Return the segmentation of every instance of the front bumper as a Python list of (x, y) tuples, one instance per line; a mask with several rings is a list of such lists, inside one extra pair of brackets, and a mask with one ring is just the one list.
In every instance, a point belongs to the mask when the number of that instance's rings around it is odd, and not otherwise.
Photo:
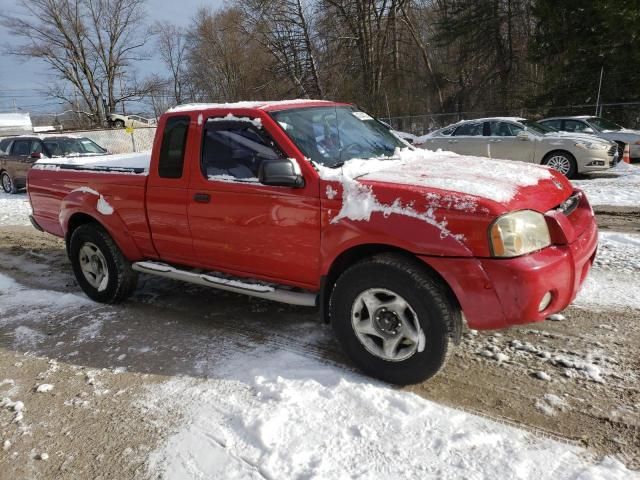
[[(541, 321), (550, 315), (563, 310), (574, 300), (594, 261), (597, 248), (598, 234), (595, 220), (591, 216), (591, 221), (578, 236), (570, 235), (570, 243), (553, 245), (535, 253), (511, 259), (483, 258), (448, 258), (420, 257), (423, 261), (436, 270), (448, 283), (458, 300), (470, 328), (479, 329), (496, 329), (515, 325)], [(552, 297), (549, 305), (539, 311), (540, 302), (548, 291)]]
[(608, 155), (605, 151), (601, 154), (596, 154), (586, 155), (580, 159), (578, 169), (580, 173), (606, 170), (614, 166), (618, 160), (618, 155), (617, 151), (612, 155)]

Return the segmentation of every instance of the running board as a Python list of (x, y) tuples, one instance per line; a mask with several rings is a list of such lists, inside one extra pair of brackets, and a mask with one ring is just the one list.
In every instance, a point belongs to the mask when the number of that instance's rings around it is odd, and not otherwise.
[(293, 305), (306, 306), (317, 306), (317, 295), (309, 292), (303, 292), (281, 288), (265, 283), (251, 283), (240, 278), (226, 278), (218, 276), (214, 272), (208, 273), (196, 273), (186, 270), (179, 269), (166, 264), (147, 261), (133, 263), (132, 268), (136, 271), (149, 274), (228, 291)]

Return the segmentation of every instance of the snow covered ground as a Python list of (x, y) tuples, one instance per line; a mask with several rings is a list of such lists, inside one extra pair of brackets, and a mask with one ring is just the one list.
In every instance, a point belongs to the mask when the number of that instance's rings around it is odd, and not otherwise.
[(31, 208), (26, 193), (14, 194), (7, 194), (0, 190), (0, 226), (7, 225), (29, 225), (30, 223), (28, 217), (31, 213)]
[(597, 308), (623, 308), (627, 307), (640, 309), (640, 295), (638, 291), (640, 276), (640, 235), (624, 234), (600, 231), (599, 236), (599, 246), (594, 268), (590, 273), (574, 304), (580, 306), (589, 306)]
[(145, 403), (149, 408), (173, 411), (177, 405), (184, 419), (180, 427), (151, 458), (152, 471), (168, 479), (213, 478), (269, 479), (290, 478), (506, 478), (601, 479), (632, 478), (632, 473), (616, 460), (608, 459), (595, 463), (581, 449), (548, 439), (536, 437), (521, 430), (428, 401), (416, 396), (292, 353), (259, 349), (231, 360), (217, 372), (216, 380), (175, 379), (150, 389)]
[(633, 207), (640, 207), (640, 164), (629, 164), (622, 162), (606, 172), (595, 174), (591, 174), (588, 179), (580, 180), (573, 180), (572, 183), (586, 193), (592, 205), (597, 206), (603, 205)]

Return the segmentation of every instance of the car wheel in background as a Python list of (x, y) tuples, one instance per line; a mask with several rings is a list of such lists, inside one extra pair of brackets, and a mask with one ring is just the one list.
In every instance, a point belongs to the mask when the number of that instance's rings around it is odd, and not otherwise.
[(338, 339), (346, 352), (358, 367), (367, 374), (387, 382), (404, 385), (420, 382), (437, 374), (445, 363), (449, 349), (449, 328), (461, 314), (458, 307), (453, 305), (440, 283), (429, 275), (425, 268), (412, 258), (397, 254), (381, 254), (357, 263), (347, 269), (338, 279), (331, 294), (330, 311), (331, 322)]
[(125, 124), (123, 120), (115, 120), (113, 123), (114, 128), (124, 128), (125, 126)]
[(574, 178), (577, 172), (577, 164), (575, 158), (567, 152), (559, 151), (551, 152), (544, 158), (542, 163), (560, 172), (568, 178)]
[(69, 244), (69, 256), (75, 276), (80, 286), (87, 296), (98, 302), (105, 303), (117, 303), (127, 298), (136, 287), (138, 274), (132, 270), (130, 262), (125, 259), (120, 250), (106, 231), (97, 224), (89, 223), (78, 227), (72, 234)]
[(17, 193), (17, 188), (13, 180), (7, 171), (3, 171), (0, 177), (0, 181), (1, 181), (4, 192), (11, 194)]

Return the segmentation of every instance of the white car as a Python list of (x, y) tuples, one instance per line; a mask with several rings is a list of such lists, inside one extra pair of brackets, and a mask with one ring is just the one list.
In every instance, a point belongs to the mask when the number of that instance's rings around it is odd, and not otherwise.
[(539, 123), (563, 132), (577, 133), (594, 135), (598, 137), (616, 142), (619, 146), (619, 155), (621, 156), (624, 149), (628, 143), (629, 147), (631, 160), (640, 161), (640, 130), (627, 129), (601, 117), (591, 116), (573, 116), (571, 117), (553, 117), (540, 120)]
[(138, 128), (151, 127), (156, 125), (156, 121), (153, 119), (149, 119), (136, 115), (125, 115), (112, 113), (108, 115), (108, 120), (111, 127), (116, 128), (122, 128), (129, 127)]
[(424, 136), (417, 139), (415, 145), (432, 150), (440, 149), (452, 151), (461, 155), (482, 156), (499, 159), (513, 160), (547, 165), (559, 171), (569, 178), (573, 178), (576, 174), (607, 169), (615, 165), (618, 160), (617, 145), (613, 142), (586, 135), (572, 135), (555, 131), (535, 122), (517, 117), (494, 117), (459, 122)]

